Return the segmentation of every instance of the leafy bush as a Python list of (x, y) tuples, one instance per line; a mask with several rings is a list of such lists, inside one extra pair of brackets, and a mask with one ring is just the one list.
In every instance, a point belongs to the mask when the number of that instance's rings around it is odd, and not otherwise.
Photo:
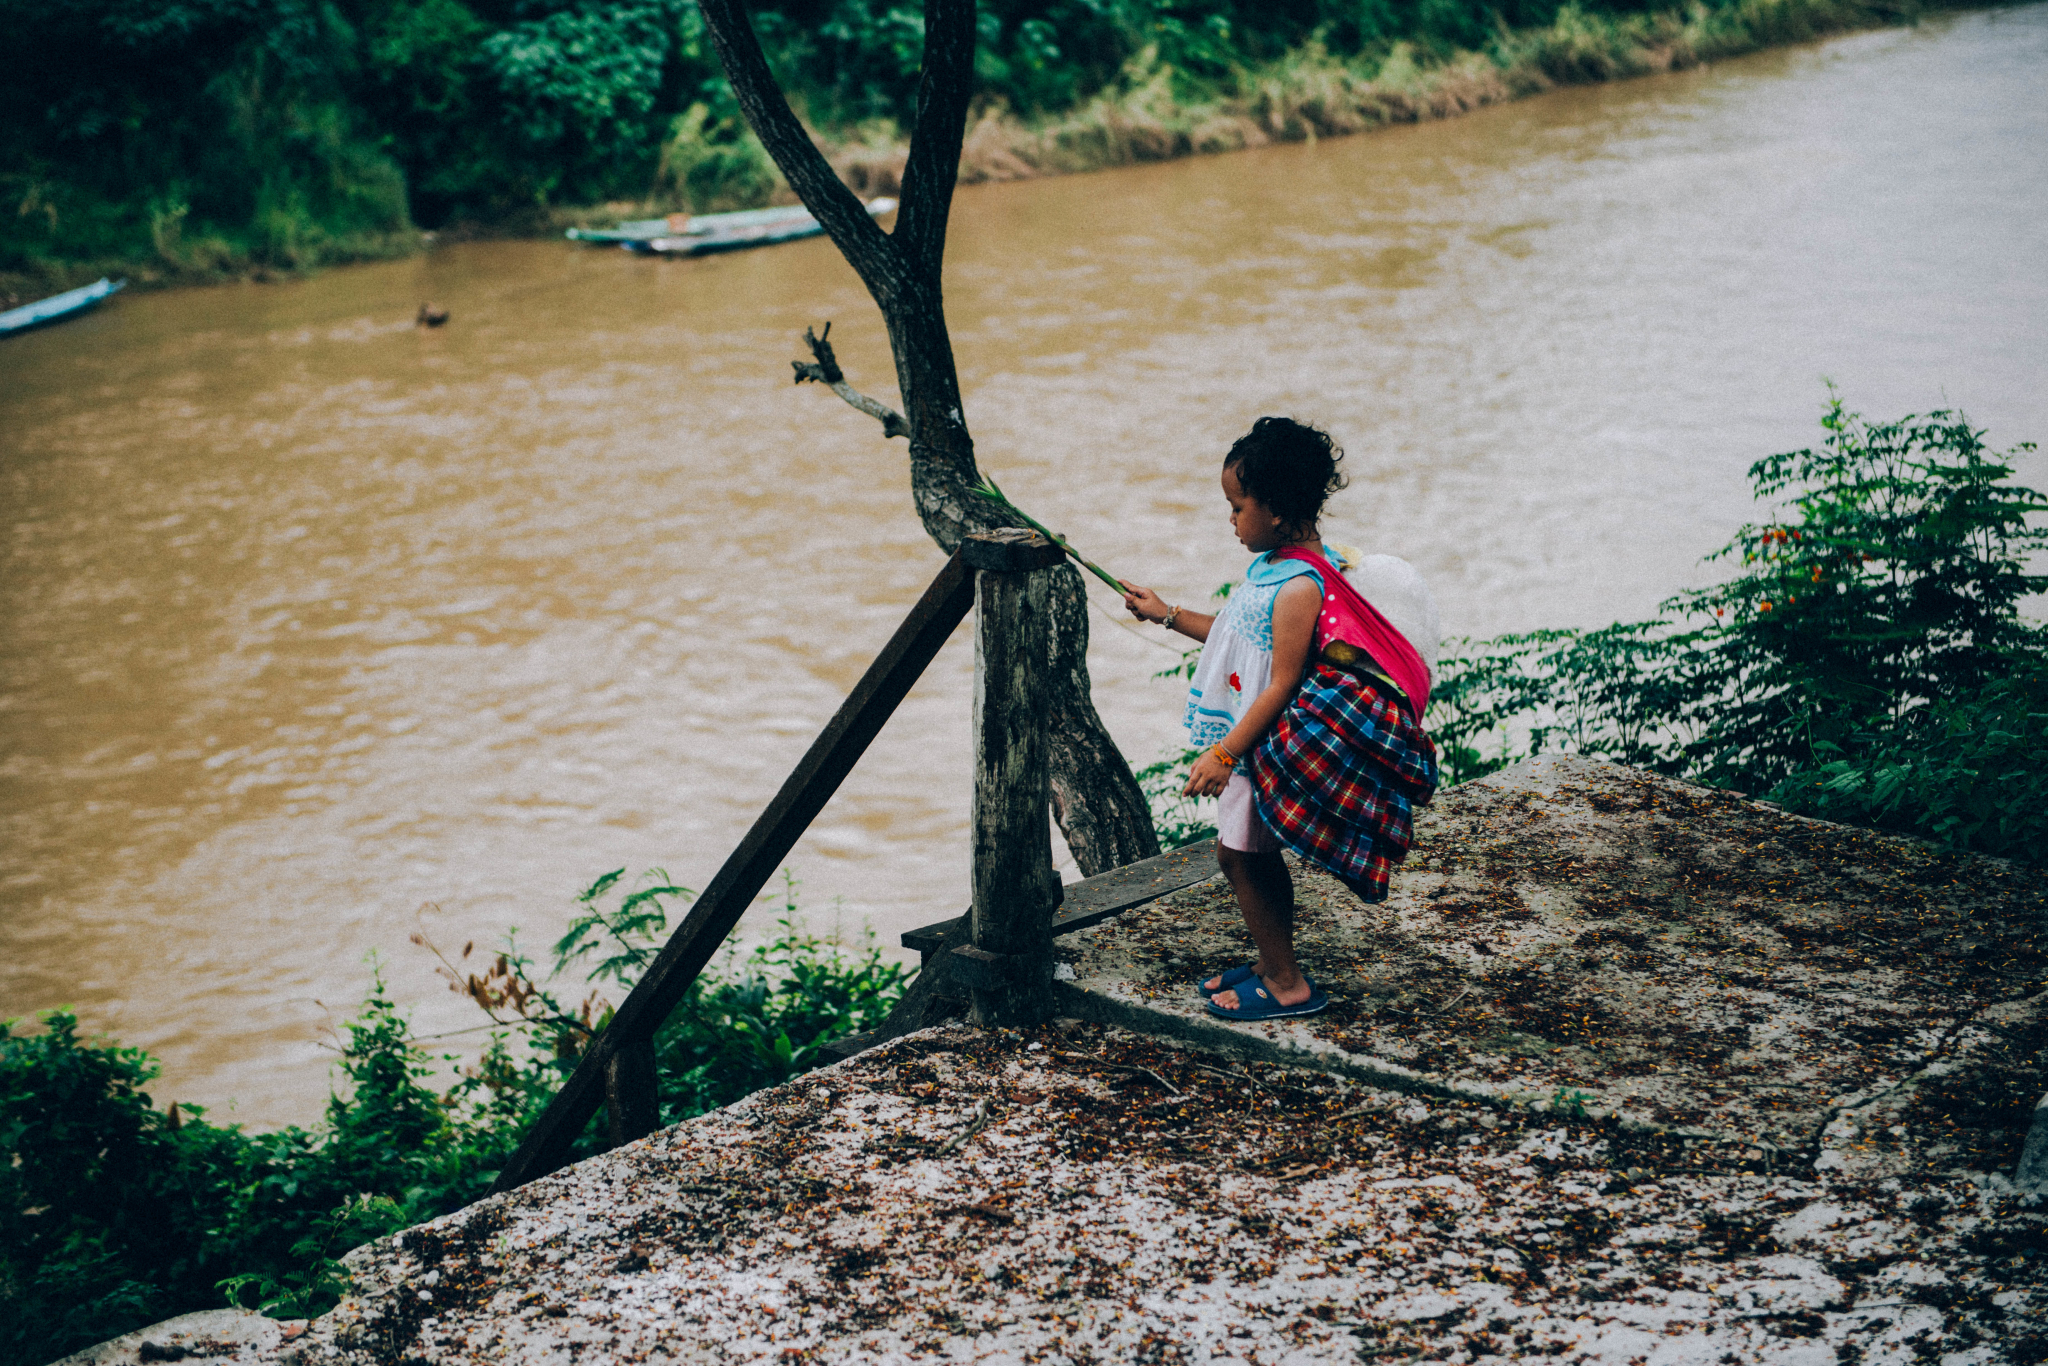
[[(359, 1244), (459, 1207), (483, 1195), (528, 1124), (610, 1017), (597, 983), (631, 987), (665, 926), (662, 902), (688, 893), (660, 878), (608, 905), (623, 875), (615, 872), (593, 884), (554, 956), (556, 971), (540, 984), (513, 941), (479, 973), (448, 965), (452, 982), (496, 1023), (481, 1059), (438, 1090), (431, 1079), (454, 1056), (428, 1053), (376, 974), (362, 1012), (345, 1027), (338, 1089), (321, 1126), (258, 1134), (208, 1122), (199, 1107), (157, 1109), (147, 1089), (159, 1068), (143, 1051), (80, 1037), (75, 1015), (52, 1011), (37, 1034), (0, 1022), (0, 1355), (0, 1366), (31, 1366), (164, 1317), (231, 1301), (286, 1317), (323, 1313), (345, 1288), (338, 1257)], [(802, 930), (790, 881), (776, 937), (700, 979), (658, 1037), (662, 1121), (698, 1114), (815, 1066), (823, 1043), (876, 1022), (902, 993), (903, 973), (869, 944), (851, 951)], [(586, 978), (586, 998), (571, 1011), (548, 988), (571, 970)], [(594, 1123), (575, 1148), (580, 1158), (604, 1146)]]
[(1743, 528), (1715, 557), (1741, 566), (1729, 583), (1673, 596), (1656, 619), (1587, 631), (1546, 631), (1495, 638), (1446, 661), (1431, 721), (1447, 771), (1459, 782), (1546, 748), (1606, 755), (1624, 763), (1766, 794), (1791, 809), (1916, 833), (1958, 848), (2048, 860), (2038, 775), (2048, 770), (2043, 629), (2019, 616), (2020, 601), (2048, 585), (2027, 563), (2048, 545), (2048, 532), (2029, 523), (2048, 503), (2012, 481), (2014, 452), (1993, 453), (1963, 418), (1947, 411), (1875, 425), (1845, 411), (1839, 399), (1830, 402), (1822, 445), (1762, 459), (1749, 472), (1759, 498), (1787, 498), (1780, 517)]
[(2048, 684), (2037, 658), (2013, 663), (2029, 671), (1989, 682), (1977, 696), (1940, 700), (1912, 713), (1893, 729), (1855, 738), (1842, 757), (1787, 778), (1771, 795), (1790, 809), (1840, 822), (1895, 829), (1925, 836), (1953, 849), (1971, 849), (2037, 863), (2048, 861)]
[[(719, 970), (701, 975), (655, 1037), (661, 1113), (664, 1124), (705, 1112), (818, 1065), (823, 1045), (878, 1024), (901, 996), (907, 981), (901, 965), (885, 961), (869, 936), (864, 949), (855, 954), (802, 928), (794, 880), (786, 872), (777, 934), (742, 956), (729, 952)], [(627, 892), (619, 869), (593, 882), (577, 899), (583, 910), (554, 949), (555, 978), (575, 966), (593, 990), (573, 1011), (533, 976), (532, 963), (510, 943), (482, 973), (463, 973), (458, 962), (442, 961), (452, 988), (474, 1000), (501, 1027), (467, 1085), (499, 1107), (524, 1115), (546, 1099), (592, 1038), (609, 1022), (611, 1006), (593, 989), (606, 979), (627, 990), (654, 958), (667, 926), (666, 902), (692, 895), (654, 869), (643, 887)], [(522, 1061), (514, 1050), (522, 1041), (527, 1055)]]

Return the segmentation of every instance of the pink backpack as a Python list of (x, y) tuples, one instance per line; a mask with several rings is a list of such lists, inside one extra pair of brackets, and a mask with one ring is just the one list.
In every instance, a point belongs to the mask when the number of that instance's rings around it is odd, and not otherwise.
[(1410, 642), (1323, 556), (1304, 548), (1290, 547), (1272, 552), (1273, 560), (1300, 560), (1321, 570), (1325, 596), (1318, 617), (1315, 639), (1317, 655), (1335, 640), (1366, 651), (1405, 695), (1411, 706), (1418, 722), (1429, 703), (1429, 671)]

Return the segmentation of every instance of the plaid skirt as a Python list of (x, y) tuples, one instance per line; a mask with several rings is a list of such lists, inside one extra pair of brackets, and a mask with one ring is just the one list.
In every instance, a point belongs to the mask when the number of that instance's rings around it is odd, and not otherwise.
[(1323, 663), (1314, 663), (1294, 700), (1252, 756), (1251, 774), (1259, 817), (1296, 853), (1330, 871), (1369, 904), (1385, 900), (1392, 871), (1403, 861), (1412, 843), (1412, 808), (1430, 802), (1438, 782), (1437, 756), (1430, 738), (1407, 713), (1391, 684), (1363, 678)]

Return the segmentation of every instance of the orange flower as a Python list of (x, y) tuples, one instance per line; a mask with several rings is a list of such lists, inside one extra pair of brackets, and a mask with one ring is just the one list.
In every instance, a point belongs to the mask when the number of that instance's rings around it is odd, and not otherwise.
[(1768, 612), (1772, 610), (1772, 603), (1768, 601), (1762, 601), (1759, 605), (1761, 611)]

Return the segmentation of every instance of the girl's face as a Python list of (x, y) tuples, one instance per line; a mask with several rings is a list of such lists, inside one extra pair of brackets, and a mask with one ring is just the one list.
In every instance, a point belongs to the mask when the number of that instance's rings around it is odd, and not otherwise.
[(1231, 508), (1231, 526), (1238, 539), (1249, 550), (1256, 554), (1279, 548), (1289, 540), (1279, 520), (1260, 502), (1245, 492), (1238, 478), (1236, 465), (1227, 465), (1222, 472), (1222, 488)]

